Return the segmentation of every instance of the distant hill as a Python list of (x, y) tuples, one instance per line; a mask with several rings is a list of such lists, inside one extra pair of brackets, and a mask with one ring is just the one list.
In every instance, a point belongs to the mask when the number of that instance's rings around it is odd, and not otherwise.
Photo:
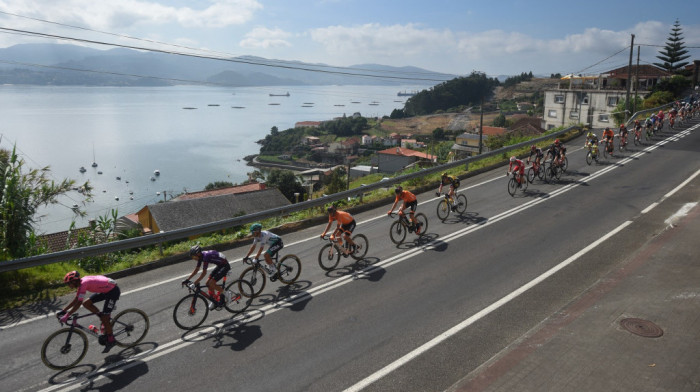
[[(336, 84), (387, 85), (424, 84), (410, 80), (390, 78), (398, 75), (419, 79), (441, 79), (448, 80), (457, 76), (441, 74), (415, 67), (395, 67), (373, 64), (354, 65), (348, 68), (338, 68), (328, 65), (266, 59), (252, 56), (243, 56), (217, 60), (150, 52), (143, 52), (121, 48), (102, 50), (62, 44), (23, 44), (0, 49), (0, 84), (123, 86), (158, 86), (191, 83), (212, 83), (235, 86), (329, 85)], [(440, 83), (426, 81), (426, 86)], [(363, 76), (347, 75), (360, 72)]]

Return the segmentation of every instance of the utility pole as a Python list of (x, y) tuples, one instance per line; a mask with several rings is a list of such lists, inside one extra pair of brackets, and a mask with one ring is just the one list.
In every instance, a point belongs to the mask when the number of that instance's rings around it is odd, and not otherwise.
[(483, 143), (483, 110), (484, 112), (483, 103), (483, 97), (481, 98), (480, 115), (479, 136), (479, 155), (483, 154), (482, 153)]
[(629, 58), (628, 73), (627, 85), (626, 94), (626, 110), (624, 120), (626, 122), (630, 115), (630, 92), (632, 80), (632, 68), (631, 70), (633, 58), (634, 41), (635, 35), (631, 33), (631, 41)]
[(633, 109), (632, 113), (636, 113), (636, 108), (637, 98), (639, 87), (639, 75), (638, 77), (639, 72), (640, 52), (640, 46), (638, 46), (637, 55), (637, 61), (635, 73), (635, 95), (633, 99)]

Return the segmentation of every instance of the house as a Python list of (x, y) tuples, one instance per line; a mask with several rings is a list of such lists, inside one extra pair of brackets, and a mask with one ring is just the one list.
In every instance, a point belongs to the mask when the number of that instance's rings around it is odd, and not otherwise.
[(543, 121), (541, 118), (537, 117), (523, 116), (525, 117), (520, 117), (509, 127), (509, 131), (519, 133), (523, 135), (537, 136), (545, 132)]
[(401, 148), (411, 148), (409, 147), (423, 148), (425, 147), (425, 143), (417, 141), (416, 139), (402, 139), (401, 142)]
[(243, 193), (258, 191), (266, 189), (265, 184), (253, 181), (251, 183), (242, 185), (210, 190), (194, 192), (184, 193), (170, 200), (172, 201), (189, 200), (198, 198)]
[(362, 135), (361, 142), (362, 145), (369, 145), (373, 144), (377, 137), (373, 135), (372, 136), (368, 135)]
[[(628, 70), (627, 66), (608, 71), (596, 76), (568, 75), (564, 76), (557, 89), (545, 90), (544, 111), (545, 129), (549, 130), (556, 127), (579, 123), (583, 123), (595, 128), (603, 128), (615, 125), (611, 115), (617, 110), (617, 106), (620, 101), (626, 99), (627, 93), (627, 86), (630, 85), (631, 97), (635, 95), (643, 95), (662, 80), (671, 77), (666, 71), (651, 65), (643, 65), (638, 67), (634, 66)], [(631, 75), (632, 85), (628, 84)]]
[(489, 137), (505, 135), (508, 131), (507, 129), (501, 127), (483, 126), (483, 135), (480, 135), (478, 129), (472, 132), (466, 132), (457, 136), (454, 144), (451, 149), (454, 151), (456, 160), (479, 154), (479, 140), (482, 139), (482, 152), (487, 152), (489, 150), (485, 143)]
[(378, 168), (374, 167), (365, 165), (358, 165), (350, 168), (350, 178), (353, 179), (365, 176), (376, 172)]
[(291, 204), (283, 194), (276, 188), (271, 188), (260, 191), (204, 197), (160, 203), (146, 206), (137, 212), (139, 222), (145, 230), (154, 233), (165, 232), (214, 222), (232, 218), (236, 216), (258, 212)]
[(321, 143), (320, 139), (319, 137), (311, 136), (306, 136), (304, 139), (304, 143), (307, 145), (316, 145)]
[(418, 161), (435, 162), (435, 156), (421, 152), (399, 147), (393, 147), (388, 149), (377, 152), (376, 160), (377, 164), (376, 164), (378, 172), (387, 173), (394, 173), (401, 170), (410, 165)]

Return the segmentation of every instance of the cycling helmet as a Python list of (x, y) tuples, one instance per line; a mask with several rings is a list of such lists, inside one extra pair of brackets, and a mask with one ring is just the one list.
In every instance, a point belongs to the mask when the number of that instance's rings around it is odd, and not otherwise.
[(190, 248), (189, 253), (190, 257), (198, 254), (202, 252), (201, 247), (198, 245), (194, 245)]
[(510, 162), (514, 162), (516, 159), (516, 157), (515, 156), (511, 156), (510, 158)]
[(327, 212), (330, 214), (335, 213), (337, 210), (335, 206), (332, 205), (327, 208)]
[(560, 140), (558, 139), (556, 139), (554, 143), (555, 145), (559, 145), (560, 144)]
[(448, 174), (449, 173), (445, 172), (441, 174), (441, 178), (442, 176), (443, 178), (448, 176)]
[(250, 226), (250, 232), (258, 231), (262, 230), (262, 225), (259, 223), (255, 223)]
[(594, 134), (592, 132), (588, 132), (587, 137), (590, 138), (594, 137)]
[(397, 186), (395, 189), (395, 194), (400, 194), (403, 190), (404, 189), (400, 186)]
[(70, 271), (65, 275), (63, 280), (66, 284), (73, 281), (81, 279), (80, 278), (80, 273), (77, 271)]
[(536, 147), (537, 149), (536, 145), (533, 144), (531, 147), (531, 151), (536, 151)]

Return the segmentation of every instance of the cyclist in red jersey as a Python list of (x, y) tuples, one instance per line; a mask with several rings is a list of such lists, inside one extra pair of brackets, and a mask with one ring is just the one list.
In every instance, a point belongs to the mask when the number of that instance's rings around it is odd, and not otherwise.
[(513, 155), (510, 159), (509, 170), (507, 171), (507, 175), (510, 175), (511, 171), (517, 173), (516, 178), (519, 184), (521, 184), (524, 177), (524, 171), (525, 165), (522, 160), (518, 159)]
[[(356, 222), (350, 213), (338, 210), (335, 206), (330, 206), (327, 210), (329, 217), (329, 221), (326, 227), (320, 237), (323, 238), (326, 234), (334, 220), (337, 221), (337, 225), (333, 235), (331, 236), (331, 240), (335, 239), (339, 249), (342, 249), (344, 255), (346, 256), (351, 253), (351, 249), (354, 249), (355, 245), (350, 236), (356, 227)], [(343, 232), (343, 239), (351, 246), (347, 249), (341, 246), (341, 239), (337, 236), (339, 232)]]
[[(114, 310), (116, 303), (120, 296), (120, 290), (115, 280), (102, 275), (86, 276), (81, 278), (79, 272), (75, 271), (71, 271), (66, 274), (63, 282), (73, 289), (77, 289), (76, 297), (61, 311), (57, 315), (61, 316), (60, 321), (65, 324), (70, 315), (79, 309), (81, 305), (93, 313), (98, 315), (101, 321), (104, 332), (98, 339), (99, 343), (105, 346), (105, 351), (109, 351), (110, 348), (114, 346), (116, 342), (114, 337), (110, 320), (110, 314)], [(101, 301), (105, 301), (101, 313), (94, 304)], [(83, 300), (87, 290), (93, 293), (87, 300)]]
[(403, 201), (402, 206), (398, 209), (399, 214), (403, 214), (403, 211), (407, 208), (409, 208), (409, 218), (411, 222), (416, 228), (417, 233), (420, 233), (420, 231), (422, 224), (421, 222), (417, 222), (415, 218), (415, 212), (417, 205), (417, 199), (415, 195), (409, 191), (405, 190), (400, 186), (396, 186), (395, 191), (396, 199), (387, 215), (390, 215), (400, 200)]

